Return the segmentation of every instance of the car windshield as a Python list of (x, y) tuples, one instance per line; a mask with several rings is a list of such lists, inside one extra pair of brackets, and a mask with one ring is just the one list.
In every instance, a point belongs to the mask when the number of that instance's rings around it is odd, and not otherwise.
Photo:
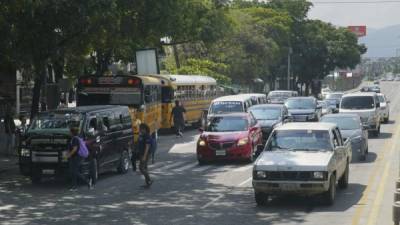
[(361, 128), (360, 124), (360, 120), (356, 118), (352, 117), (322, 117), (321, 120), (321, 122), (325, 122), (332, 123), (336, 124), (339, 128), (341, 130), (354, 130), (359, 129)]
[(228, 116), (230, 117), (213, 117), (209, 123), (206, 130), (210, 132), (227, 132), (242, 131), (246, 131), (248, 126), (248, 122), (246, 118), (242, 117), (234, 117)]
[(258, 107), (256, 108), (250, 109), (251, 112), (257, 120), (278, 120), (281, 115), (281, 109), (279, 108)]
[(288, 99), (285, 104), (288, 109), (313, 109), (316, 107), (315, 102), (313, 99)]
[(332, 145), (331, 145), (329, 132), (325, 130), (277, 130), (272, 134), (267, 146), (267, 150), (282, 150), (297, 151), (320, 150), (332, 150)]
[(373, 96), (350, 96), (342, 99), (341, 104), (341, 108), (346, 109), (371, 109), (375, 108)]
[(35, 118), (31, 124), (29, 130), (33, 131), (42, 130), (54, 129), (59, 130), (67, 130), (71, 127), (81, 127), (82, 123), (82, 116), (81, 114), (73, 113), (74, 114), (68, 113), (51, 113), (47, 114), (42, 114)]
[(210, 110), (212, 114), (230, 113), (233, 112), (243, 112), (243, 109), (242, 102), (238, 101), (222, 101), (218, 102), (214, 102), (211, 107), (211, 110)]
[(385, 100), (384, 96), (380, 95), (378, 96), (380, 103), (384, 103), (385, 101)]
[(291, 94), (290, 92), (272, 92), (268, 94), (268, 97), (271, 98), (288, 98), (292, 95)]
[(327, 98), (332, 99), (338, 99), (342, 98), (343, 94), (337, 93), (330, 93), (332, 94), (328, 94), (327, 97)]

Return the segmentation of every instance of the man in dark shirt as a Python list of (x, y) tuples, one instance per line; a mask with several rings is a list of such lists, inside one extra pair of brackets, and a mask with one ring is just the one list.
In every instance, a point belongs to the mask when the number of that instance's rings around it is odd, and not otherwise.
[(183, 136), (182, 132), (184, 128), (185, 124), (185, 115), (186, 111), (184, 107), (182, 106), (178, 100), (175, 101), (175, 106), (172, 110), (170, 121), (170, 123), (173, 117), (173, 119), (174, 125), (177, 137), (181, 137)]
[(150, 178), (148, 170), (148, 162), (150, 155), (151, 140), (150, 131), (149, 127), (145, 124), (140, 124), (139, 128), (138, 147), (138, 154), (140, 161), (139, 168), (141, 172), (145, 178), (145, 183), (144, 188), (148, 188), (152, 185), (153, 181)]

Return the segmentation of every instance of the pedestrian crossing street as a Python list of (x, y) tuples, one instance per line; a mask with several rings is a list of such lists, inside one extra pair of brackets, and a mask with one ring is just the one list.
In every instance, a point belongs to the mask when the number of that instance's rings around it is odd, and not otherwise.
[(158, 162), (149, 165), (150, 173), (156, 174), (173, 173), (194, 173), (217, 172), (242, 172), (251, 171), (253, 164), (219, 164), (199, 165), (197, 161), (181, 161), (177, 162), (171, 161), (165, 161), (163, 162)]

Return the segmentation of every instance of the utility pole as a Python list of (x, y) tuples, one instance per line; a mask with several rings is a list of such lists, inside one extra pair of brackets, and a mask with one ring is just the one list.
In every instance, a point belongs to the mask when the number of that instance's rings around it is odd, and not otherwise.
[(293, 48), (289, 47), (288, 52), (288, 58), (287, 73), (287, 89), (290, 90), (291, 90), (291, 78), (290, 80), (291, 76), (291, 59), (292, 49)]

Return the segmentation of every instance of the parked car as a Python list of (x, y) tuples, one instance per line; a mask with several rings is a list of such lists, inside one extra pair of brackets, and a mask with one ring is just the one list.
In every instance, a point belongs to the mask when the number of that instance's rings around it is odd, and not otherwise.
[(331, 109), (332, 113), (338, 113), (339, 111), (340, 100), (338, 104), (337, 99), (325, 99), (324, 101), (326, 102), (327, 106)]
[(368, 132), (366, 128), (362, 124), (359, 115), (355, 114), (332, 114), (330, 115), (326, 115), (321, 118), (321, 122), (333, 123), (337, 125), (339, 128), (343, 138), (345, 141), (348, 140), (351, 142), (352, 149), (353, 151), (353, 155), (357, 155), (360, 160), (365, 161), (368, 153)]
[(378, 80), (376, 80), (372, 83), (375, 85), (379, 85), (380, 83), (380, 81)]
[(284, 104), (285, 101), (289, 98), (298, 96), (298, 94), (296, 91), (282, 90), (276, 90), (268, 93), (267, 100), (268, 103), (273, 104)]
[(336, 195), (336, 185), (338, 182), (340, 188), (347, 188), (349, 179), (349, 166), (352, 156), (350, 142), (343, 140), (340, 132), (337, 126), (331, 123), (288, 123), (274, 130), (266, 145), (264, 150), (254, 164), (252, 182), (255, 194), (255, 200), (258, 205), (266, 205), (269, 195), (295, 194), (308, 196), (321, 194), (324, 202), (330, 205), (334, 203)]
[(322, 113), (322, 107), (318, 105), (317, 100), (316, 98), (312, 97), (294, 97), (287, 100), (286, 99), (285, 105), (288, 109), (290, 115), (291, 115), (294, 122), (319, 121), (320, 118)]
[(333, 108), (328, 105), (328, 102), (324, 101), (318, 101), (318, 105), (321, 106), (322, 111), (321, 112), (322, 116), (325, 115), (333, 113)]
[(90, 158), (92, 177), (95, 181), (100, 173), (115, 168), (121, 173), (125, 173), (128, 171), (133, 143), (133, 136), (132, 125), (128, 107), (122, 106), (84, 106), (82, 107), (70, 108), (62, 109), (40, 113), (32, 122), (26, 133), (26, 138), (21, 147), (19, 164), (21, 171), (25, 171), (30, 177), (33, 183), (39, 183), (42, 177), (49, 175), (59, 177), (67, 174), (68, 161), (64, 158), (67, 153), (67, 147), (71, 137), (69, 133), (70, 126), (80, 127), (80, 135), (85, 141), (90, 153), (89, 157), (84, 164), (85, 173), (88, 173), (89, 161)]
[(370, 86), (362, 87), (360, 91), (363, 92), (371, 92), (380, 93), (381, 91), (379, 86), (377, 85), (372, 85), (374, 86)]
[(358, 114), (361, 118), (362, 123), (374, 136), (378, 137), (380, 133), (381, 121), (380, 114), (381, 116), (380, 109), (380, 104), (379, 99), (377, 94), (373, 92), (362, 92), (358, 93), (353, 93), (344, 95), (341, 100), (339, 112), (342, 113)]
[(260, 105), (252, 106), (249, 110), (253, 115), (258, 122), (262, 130), (263, 139), (263, 143), (265, 143), (273, 129), (287, 122), (291, 122), (291, 118), (286, 107), (286, 106), (279, 104), (264, 104)]
[(197, 157), (199, 164), (202, 164), (216, 160), (242, 160), (253, 161), (256, 156), (257, 145), (262, 144), (262, 132), (260, 127), (253, 115), (249, 113), (231, 113), (233, 114), (218, 115), (211, 117), (206, 129), (201, 134), (197, 142)]
[(386, 123), (388, 123), (390, 115), (390, 104), (389, 106), (390, 101), (388, 100), (384, 94), (380, 93), (379, 92), (378, 96), (380, 104), (381, 122)]

